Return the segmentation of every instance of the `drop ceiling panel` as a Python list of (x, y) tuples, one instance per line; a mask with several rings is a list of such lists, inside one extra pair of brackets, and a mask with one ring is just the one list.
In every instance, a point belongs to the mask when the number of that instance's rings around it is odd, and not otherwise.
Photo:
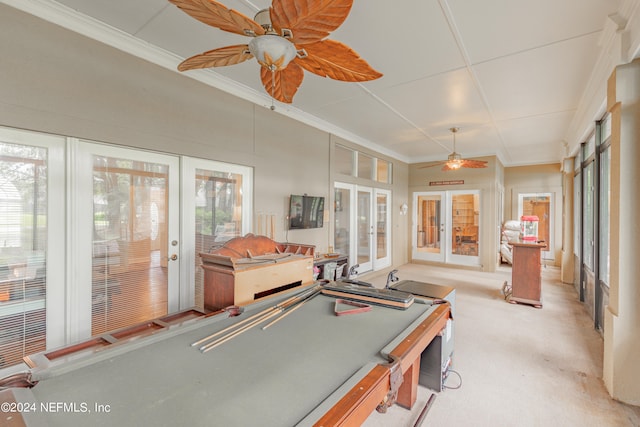
[[(358, 84), (343, 82), (321, 77), (309, 72), (305, 71), (303, 81), (294, 99), (294, 105), (303, 110), (313, 114), (319, 114), (322, 112), (330, 111), (332, 105), (354, 98), (363, 97), (368, 93)], [(361, 84), (365, 88), (369, 86), (369, 82), (365, 82)]]
[(509, 147), (517, 148), (523, 146), (540, 144), (546, 141), (562, 144), (566, 129), (571, 123), (573, 117), (574, 111), (567, 111), (563, 112), (548, 114), (541, 116), (529, 117), (505, 121), (498, 124), (502, 136), (509, 143)]
[(363, 96), (338, 103), (322, 109), (318, 113), (319, 116), (353, 133), (360, 135), (369, 140), (381, 144), (387, 144), (403, 136), (408, 127), (405, 121), (400, 117), (390, 112), (385, 106), (369, 96)]
[(597, 52), (593, 47), (597, 42), (597, 35), (590, 35), (487, 62), (474, 66), (474, 70), (483, 88), (496, 120), (502, 120), (539, 115), (554, 112), (575, 110), (585, 87), (591, 70), (595, 63)]
[(330, 38), (346, 43), (375, 68), (385, 76), (370, 83), (373, 89), (392, 86), (461, 67), (464, 64), (437, 0), (428, 0), (412, 1), (410, 5), (389, 1), (372, 1), (354, 1), (351, 12), (344, 24), (331, 34)]
[(463, 126), (483, 124), (489, 121), (490, 117), (483, 104), (482, 99), (467, 69), (463, 68), (427, 78), (413, 81), (387, 89), (377, 91), (378, 95), (392, 107), (418, 126), (425, 129), (430, 133), (445, 131), (453, 126)]
[(563, 147), (561, 143), (546, 142), (544, 143), (533, 144), (529, 145), (516, 147), (510, 147), (511, 156), (516, 160), (510, 165), (529, 165), (551, 163), (558, 163), (558, 158), (562, 158), (563, 154)]
[(592, 33), (599, 33), (602, 29), (606, 16), (617, 11), (620, 0), (558, 0), (520, 1), (488, 0), (479, 1), (473, 0), (448, 0), (456, 23), (470, 57), (472, 63), (479, 63), (495, 58), (540, 47)]

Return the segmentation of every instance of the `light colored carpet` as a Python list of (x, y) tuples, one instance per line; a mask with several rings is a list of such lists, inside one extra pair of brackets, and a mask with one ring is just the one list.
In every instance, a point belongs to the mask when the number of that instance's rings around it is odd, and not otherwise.
[[(422, 426), (462, 426), (569, 426), (592, 427), (615, 426), (640, 426), (640, 408), (623, 405), (610, 398), (602, 381), (602, 363), (603, 341), (577, 297), (574, 286), (560, 283), (558, 268), (550, 267), (543, 268), (543, 309), (538, 309), (525, 305), (507, 303), (501, 293), (503, 283), (511, 280), (511, 268), (501, 268), (496, 274), (413, 264), (399, 267), (398, 278), (448, 285), (456, 288), (456, 324), (454, 368), (463, 377), (460, 389), (448, 389), (438, 394)], [(387, 414), (372, 413), (364, 427), (413, 426), (432, 391), (420, 386), (417, 403), (411, 412), (395, 405)], [(378, 287), (384, 287), (386, 276), (360, 277)], [(450, 375), (446, 384), (453, 388), (460, 382), (455, 375)]]

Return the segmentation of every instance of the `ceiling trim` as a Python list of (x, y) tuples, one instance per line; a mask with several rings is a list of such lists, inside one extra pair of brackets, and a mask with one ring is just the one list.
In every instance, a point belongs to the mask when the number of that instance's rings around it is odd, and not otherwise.
[[(185, 74), (178, 72), (177, 66), (184, 58), (139, 39), (129, 34), (76, 11), (53, 0), (0, 0), (2, 3), (67, 29), (174, 72), (182, 76), (193, 79), (268, 109), (272, 107), (272, 99), (267, 95), (234, 81), (210, 69), (198, 70)], [(391, 158), (407, 163), (411, 162), (410, 158), (395, 152), (303, 111), (293, 106), (276, 102), (274, 112), (286, 116), (315, 128), (376, 151)]]

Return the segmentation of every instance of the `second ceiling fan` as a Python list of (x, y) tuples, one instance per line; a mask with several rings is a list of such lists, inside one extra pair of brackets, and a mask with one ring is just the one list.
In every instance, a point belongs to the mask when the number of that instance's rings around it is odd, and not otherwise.
[(453, 127), (449, 129), (453, 135), (453, 152), (449, 154), (447, 160), (434, 162), (433, 162), (419, 168), (426, 168), (443, 165), (442, 170), (444, 171), (457, 170), (461, 168), (486, 168), (488, 162), (484, 161), (468, 159), (463, 159), (456, 151), (456, 134), (460, 129), (457, 127)]

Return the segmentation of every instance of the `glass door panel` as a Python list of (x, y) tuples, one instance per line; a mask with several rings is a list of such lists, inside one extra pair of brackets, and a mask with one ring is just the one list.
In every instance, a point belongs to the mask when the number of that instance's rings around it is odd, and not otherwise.
[(375, 264), (374, 268), (377, 270), (384, 267), (391, 265), (390, 246), (390, 224), (391, 220), (390, 203), (391, 194), (389, 191), (376, 189), (375, 194), (376, 207), (375, 208), (376, 220), (375, 239), (376, 243), (375, 252)]
[(451, 194), (451, 236), (452, 240), (451, 249), (452, 254), (467, 256), (477, 256), (479, 251), (478, 224), (479, 207), (478, 202), (479, 196), (476, 194)]
[(46, 344), (46, 311), (47, 275), (46, 271), (48, 230), (48, 196), (48, 154), (46, 148), (0, 142), (0, 369), (20, 363), (25, 355), (45, 350)]
[[(242, 236), (244, 227), (242, 214), (243, 208), (243, 175), (239, 173), (217, 171), (202, 169), (195, 169), (195, 254), (209, 252), (232, 238)], [(200, 257), (195, 256), (195, 306), (200, 308), (204, 306), (204, 276)]]
[(64, 197), (58, 197), (64, 190), (64, 138), (60, 137), (7, 128), (0, 128), (0, 370), (21, 363), (24, 356), (64, 344), (64, 310), (65, 300), (64, 251), (60, 250), (60, 241), (64, 241)]
[(180, 251), (179, 230), (179, 160), (173, 156), (70, 139), (71, 163), (70, 195), (69, 262), (71, 271), (68, 300), (69, 304), (69, 343), (175, 312), (179, 307), (179, 260)]
[(350, 188), (339, 187), (337, 183), (334, 192), (334, 252), (342, 254), (352, 256), (351, 251), (351, 246), (350, 237), (352, 234), (352, 213), (351, 196), (352, 192)]
[(414, 243), (413, 245), (413, 257), (417, 259), (444, 262), (444, 247), (443, 243), (444, 221), (444, 193), (436, 192), (429, 193), (416, 193), (414, 197), (414, 206), (415, 214), (413, 232)]
[(374, 231), (372, 209), (372, 189), (358, 186), (357, 195), (357, 262), (360, 266), (359, 272), (364, 272), (372, 270), (373, 247), (372, 242)]
[(168, 248), (167, 244), (168, 228), (168, 165), (107, 156), (93, 155), (93, 231), (92, 290), (92, 335), (96, 335), (115, 329), (159, 317), (168, 313)]

